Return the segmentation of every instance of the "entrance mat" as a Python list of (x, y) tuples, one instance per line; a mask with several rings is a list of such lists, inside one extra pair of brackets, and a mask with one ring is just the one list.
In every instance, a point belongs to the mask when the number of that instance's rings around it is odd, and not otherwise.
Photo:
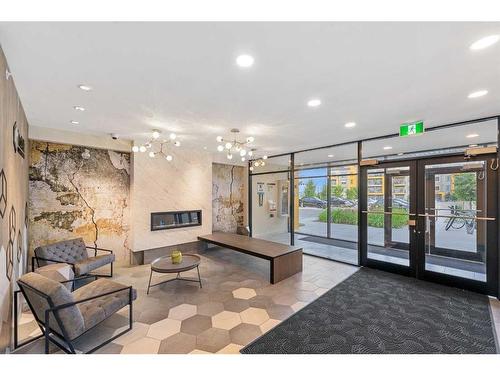
[(326, 354), (330, 353), (347, 354), (370, 354), (461, 353), (496, 353), (495, 341), (487, 296), (385, 272), (361, 267), (359, 271), (241, 350), (245, 354)]

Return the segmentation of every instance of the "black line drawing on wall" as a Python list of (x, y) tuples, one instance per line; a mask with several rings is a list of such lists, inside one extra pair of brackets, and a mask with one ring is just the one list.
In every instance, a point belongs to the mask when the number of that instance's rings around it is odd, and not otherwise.
[(16, 222), (17, 218), (16, 213), (14, 206), (12, 206), (9, 215), (9, 240), (6, 255), (6, 275), (10, 282), (12, 276), (13, 268), (13, 261), (14, 241), (16, 234)]
[(0, 172), (0, 183), (1, 187), (0, 198), (0, 214), (1, 218), (4, 218), (7, 206), (7, 182), (4, 170), (2, 169)]

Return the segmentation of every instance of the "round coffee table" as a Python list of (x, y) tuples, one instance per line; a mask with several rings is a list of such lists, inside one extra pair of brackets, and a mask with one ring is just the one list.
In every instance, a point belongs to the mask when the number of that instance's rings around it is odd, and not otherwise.
[[(170, 256), (166, 256), (158, 258), (151, 263), (151, 271), (148, 286), (147, 295), (151, 287), (166, 283), (173, 281), (179, 280), (199, 283), (200, 288), (202, 288), (202, 284), (199, 269), (199, 265), (202, 259), (198, 256), (193, 254), (182, 254), (182, 262), (178, 264), (173, 264)], [(176, 278), (167, 280), (156, 284), (151, 285), (151, 281), (153, 272), (162, 273), (177, 273)], [(196, 267), (198, 275), (198, 279), (190, 278), (184, 278), (180, 277), (180, 273), (194, 269)]]

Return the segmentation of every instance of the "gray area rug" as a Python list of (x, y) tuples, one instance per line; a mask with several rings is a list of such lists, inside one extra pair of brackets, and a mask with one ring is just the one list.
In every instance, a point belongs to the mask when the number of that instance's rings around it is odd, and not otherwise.
[(495, 341), (489, 307), (488, 297), (474, 293), (385, 272), (366, 268), (362, 268), (353, 275), (286, 320), (276, 327), (241, 350), (245, 354), (326, 354), (330, 353), (355, 354), (466, 353), (496, 353)]

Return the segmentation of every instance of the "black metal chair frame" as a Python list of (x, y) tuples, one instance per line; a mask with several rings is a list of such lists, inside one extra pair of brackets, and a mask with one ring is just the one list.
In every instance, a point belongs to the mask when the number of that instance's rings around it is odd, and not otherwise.
[[(70, 340), (59, 316), (59, 310), (73, 306), (92, 300), (104, 297), (119, 292), (129, 290), (129, 324), (128, 328), (82, 354), (88, 354), (92, 353), (131, 330), (133, 326), (133, 299), (132, 286), (125, 287), (70, 303), (56, 306), (50, 297), (27, 284), (21, 281), (17, 281), (20, 289), (14, 292), (14, 349), (17, 349), (45, 336), (45, 354), (49, 354), (49, 343), (51, 342), (68, 354), (77, 354), (73, 345), (76, 340), (86, 333), (95, 328), (95, 326), (86, 330), (78, 336)], [(42, 332), (39, 336), (34, 337), (19, 344), (18, 331), (18, 293), (22, 293), (29, 307), (32, 312), (39, 327)], [(44, 311), (44, 321), (40, 320), (26, 295), (25, 288), (30, 290), (46, 299), (47, 299), (50, 308)], [(50, 328), (50, 314), (52, 312), (61, 331), (60, 333)], [(81, 277), (61, 282), (63, 284), (69, 282), (74, 282), (85, 278), (94, 277), (94, 274)], [(67, 347), (60, 342), (61, 340)]]
[[(74, 273), (75, 271), (75, 264), (64, 261), (62, 261), (40, 257), (39, 257), (35, 254), (32, 258), (32, 269), (33, 273), (35, 270), (35, 263), (38, 268), (40, 267), (39, 260), (43, 261), (55, 263), (62, 263), (67, 264), (71, 266), (73, 270)], [(110, 265), (110, 274), (98, 274), (88, 273), (88, 275), (90, 275), (98, 277), (109, 277), (109, 278), (113, 277), (113, 263), (115, 262), (111, 262)], [(97, 252), (100, 251), (108, 252), (112, 254), (113, 254), (113, 251), (108, 249), (98, 248), (96, 247), (86, 246), (86, 249), (89, 249), (94, 250), (94, 256), (97, 256)]]

